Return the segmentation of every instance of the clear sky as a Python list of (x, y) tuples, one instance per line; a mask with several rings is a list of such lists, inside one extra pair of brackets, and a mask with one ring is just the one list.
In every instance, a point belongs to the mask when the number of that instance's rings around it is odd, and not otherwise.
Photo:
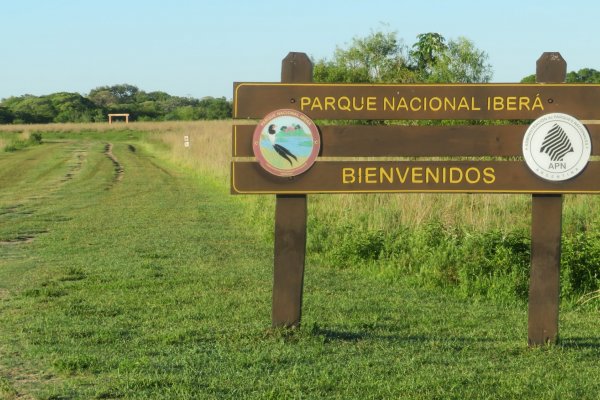
[(174, 95), (198, 97), (210, 96), (231, 98), (233, 81), (275, 82), (280, 79), (281, 61), (289, 51), (301, 51), (317, 59), (332, 56), (336, 47), (345, 47), (356, 37), (363, 37), (375, 30), (396, 31), (405, 44), (412, 45), (419, 33), (436, 32), (449, 39), (465, 36), (487, 53), (494, 72), (493, 82), (516, 82), (535, 71), (535, 62), (543, 51), (559, 51), (567, 61), (568, 71), (589, 67), (600, 70), (600, 1), (530, 0), (469, 1), (463, 0), (295, 0), (0, 0), (0, 98), (26, 94), (42, 95), (62, 91), (86, 93), (99, 86), (127, 83), (146, 91), (162, 90)]

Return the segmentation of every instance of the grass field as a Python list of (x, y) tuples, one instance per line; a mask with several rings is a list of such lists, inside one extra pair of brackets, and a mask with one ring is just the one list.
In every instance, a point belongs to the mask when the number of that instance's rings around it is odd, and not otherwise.
[[(390, 222), (410, 227), (437, 217), (444, 227), (466, 222), (481, 231), (507, 228), (509, 216), (526, 226), (528, 206), (524, 197), (412, 196), (315, 196), (310, 202), (309, 256), (306, 269), (303, 325), (292, 331), (270, 329), (270, 302), (272, 279), (272, 196), (230, 197), (227, 183), (230, 121), (204, 124), (134, 124), (129, 128), (101, 125), (35, 127), (44, 137), (43, 143), (12, 152), (0, 152), (0, 399), (319, 399), (324, 398), (347, 399), (592, 399), (600, 397), (598, 307), (564, 303), (560, 316), (561, 341), (557, 345), (531, 349), (527, 347), (527, 303), (520, 301), (497, 301), (481, 296), (459, 296), (455, 291), (427, 285), (416, 275), (398, 273), (388, 264), (397, 259), (342, 259), (338, 253), (319, 252), (318, 241), (328, 234), (325, 225), (343, 231), (334, 221), (343, 219), (355, 229), (376, 232)], [(598, 203), (584, 196), (566, 199), (566, 226), (595, 229)], [(0, 128), (0, 141), (26, 140), (35, 130), (14, 126)], [(183, 133), (191, 137), (191, 149), (183, 148)]]

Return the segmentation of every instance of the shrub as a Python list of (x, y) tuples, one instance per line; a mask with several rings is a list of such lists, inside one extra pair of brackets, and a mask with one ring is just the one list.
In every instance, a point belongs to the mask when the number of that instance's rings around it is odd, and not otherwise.
[[(396, 279), (400, 277), (414, 277), (424, 286), (454, 290), (463, 297), (482, 297), (503, 302), (526, 301), (528, 297), (531, 253), (531, 241), (529, 228), (497, 229), (481, 232), (474, 227), (464, 228), (436, 219), (411, 227), (391, 224), (384, 229), (371, 228), (368, 218), (355, 217), (328, 218), (309, 218), (307, 253), (336, 268), (364, 268), (365, 264), (377, 267), (364, 270), (370, 273), (374, 271), (387, 279)], [(561, 298), (570, 301), (600, 290), (600, 233), (587, 223), (587, 230), (569, 229), (565, 227), (562, 242), (561, 273)]]
[(356, 265), (366, 261), (374, 261), (380, 259), (383, 253), (385, 238), (384, 232), (380, 230), (362, 230), (349, 225), (341, 226), (338, 236), (339, 240), (332, 248), (330, 258), (331, 262), (339, 266)]
[(487, 297), (506, 300), (511, 299), (527, 300), (528, 293), (530, 260), (530, 238), (526, 232), (518, 231), (507, 232), (497, 231), (483, 233), (471, 234), (464, 247), (459, 280), (460, 290), (463, 295), (468, 296), (480, 295)]
[(561, 258), (561, 295), (566, 298), (572, 298), (579, 296), (598, 290), (600, 287), (600, 232), (581, 232), (565, 237), (563, 235)]
[(39, 132), (34, 132), (30, 135), (29, 140), (32, 144), (41, 144), (42, 142), (42, 134)]
[(30, 134), (29, 138), (27, 140), (21, 139), (14, 139), (7, 144), (4, 149), (5, 152), (14, 152), (23, 149), (32, 145), (37, 145), (42, 144), (42, 134), (38, 132), (35, 132)]

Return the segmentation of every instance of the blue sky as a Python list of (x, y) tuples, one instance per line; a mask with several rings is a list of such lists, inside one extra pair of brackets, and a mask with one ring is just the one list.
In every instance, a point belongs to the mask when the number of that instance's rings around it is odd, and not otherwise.
[(174, 95), (198, 97), (210, 96), (231, 98), (233, 81), (279, 81), (281, 61), (289, 51), (302, 51), (317, 59), (332, 56), (336, 46), (345, 47), (356, 37), (364, 37), (374, 30), (396, 31), (406, 45), (412, 45), (419, 33), (438, 32), (448, 39), (464, 36), (473, 41), (478, 48), (487, 52), (494, 71), (493, 82), (516, 82), (535, 71), (535, 62), (543, 51), (559, 51), (567, 61), (569, 71), (587, 67), (600, 70), (600, 20), (600, 1), (538, 1), (516, 0), (489, 1), (441, 0), (367, 0), (278, 0), (198, 0), (194, 1), (176, 0), (0, 0), (0, 99), (28, 93), (38, 95), (64, 91), (86, 94), (95, 87), (123, 83), (133, 84), (146, 91), (162, 90)]

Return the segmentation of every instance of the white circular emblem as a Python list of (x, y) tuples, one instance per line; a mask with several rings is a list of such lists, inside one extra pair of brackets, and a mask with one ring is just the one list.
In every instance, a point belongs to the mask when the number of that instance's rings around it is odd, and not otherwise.
[(591, 153), (591, 140), (588, 132), (584, 125), (575, 118), (569, 115), (561, 113), (551, 113), (538, 118), (530, 125), (525, 134), (522, 145), (524, 158), (528, 166), (537, 176), (550, 181), (562, 181), (570, 179), (581, 173), (588, 163)]

